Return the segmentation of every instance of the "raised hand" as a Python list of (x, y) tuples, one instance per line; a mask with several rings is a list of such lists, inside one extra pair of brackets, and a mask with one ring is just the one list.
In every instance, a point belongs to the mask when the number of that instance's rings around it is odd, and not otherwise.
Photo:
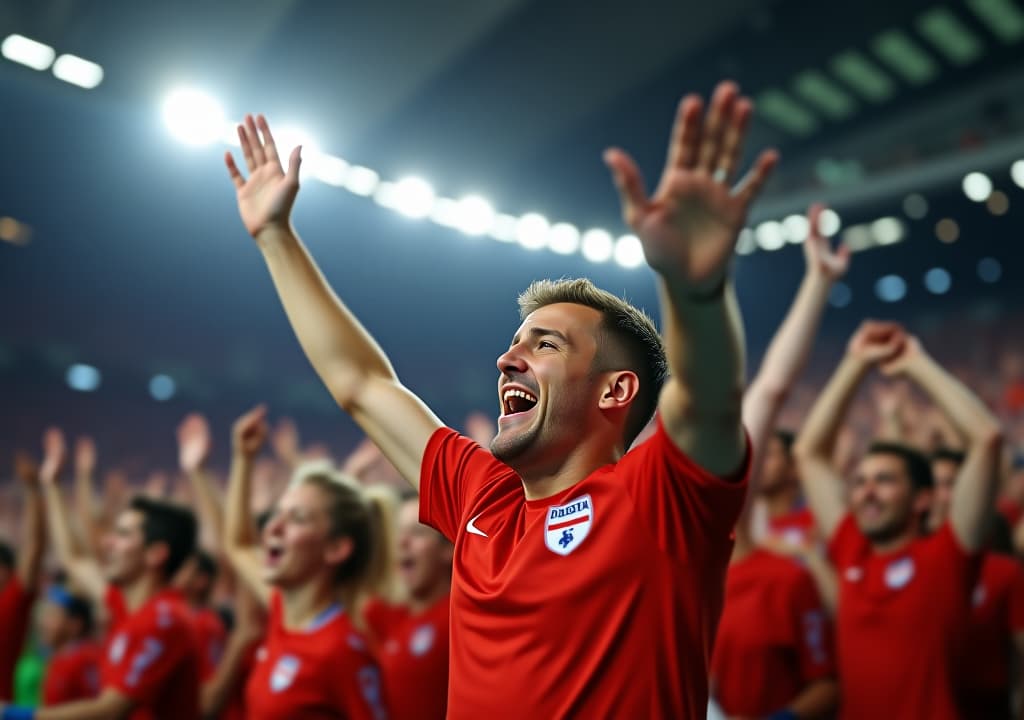
[(76, 475), (80, 476), (91, 477), (93, 476), (97, 462), (97, 453), (95, 444), (93, 438), (89, 436), (81, 436), (76, 439), (74, 451), (74, 466)]
[(14, 474), (26, 487), (36, 487), (39, 480), (39, 468), (37, 464), (30, 454), (20, 450), (15, 452), (14, 461)]
[(67, 457), (67, 451), (64, 433), (58, 427), (50, 427), (44, 433), (42, 442), (44, 454), (43, 461), (39, 470), (39, 477), (41, 482), (51, 484), (56, 483), (65, 465)]
[(847, 354), (867, 364), (883, 363), (895, 357), (901, 350), (907, 337), (902, 327), (896, 323), (873, 321), (865, 321), (858, 329), (848, 343)]
[(749, 207), (777, 162), (778, 156), (774, 149), (761, 152), (753, 167), (736, 187), (731, 187), (754, 105), (748, 98), (740, 97), (738, 85), (723, 81), (716, 89), (706, 116), (701, 98), (695, 95), (687, 95), (680, 104), (661, 181), (653, 196), (648, 197), (638, 168), (630, 156), (618, 149), (607, 149), (604, 157), (619, 191), (624, 219), (640, 239), (648, 265), (666, 279), (680, 284), (695, 296), (714, 290), (725, 278), (738, 234), (745, 222)]
[(251, 459), (259, 453), (266, 441), (269, 433), (269, 428), (266, 418), (267, 410), (265, 405), (259, 405), (237, 419), (233, 426), (232, 432), (233, 448), (235, 453)]
[(294, 148), (290, 154), (287, 173), (283, 169), (273, 137), (264, 116), (260, 115), (254, 120), (251, 115), (246, 115), (244, 122), (237, 129), (244, 159), (250, 175), (248, 179), (243, 178), (230, 152), (225, 153), (225, 163), (236, 190), (240, 216), (248, 232), (255, 238), (266, 229), (288, 229), (291, 209), (299, 188), (299, 168), (301, 161), (301, 146)]
[(814, 203), (808, 211), (807, 217), (809, 224), (808, 236), (803, 245), (807, 270), (811, 273), (816, 273), (830, 281), (835, 281), (842, 277), (848, 270), (851, 254), (850, 247), (842, 243), (833, 251), (830, 239), (822, 235), (819, 229), (819, 220), (826, 206)]
[(289, 418), (281, 418), (276, 424), (270, 437), (271, 446), (277, 459), (288, 468), (293, 468), (299, 463), (301, 454), (299, 433), (295, 422)]
[(209, 425), (204, 416), (198, 413), (191, 413), (184, 418), (177, 430), (177, 435), (179, 451), (179, 464), (182, 471), (190, 474), (199, 471), (205, 464), (211, 452), (212, 444)]
[(892, 377), (906, 373), (912, 363), (916, 362), (925, 356), (925, 352), (917, 338), (911, 335), (906, 335), (897, 352), (882, 362), (880, 369), (884, 375)]

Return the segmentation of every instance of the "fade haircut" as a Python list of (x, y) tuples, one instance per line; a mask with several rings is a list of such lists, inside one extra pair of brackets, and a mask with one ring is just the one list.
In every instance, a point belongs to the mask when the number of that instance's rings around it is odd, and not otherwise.
[(913, 448), (900, 443), (881, 441), (874, 441), (870, 446), (867, 452), (868, 455), (889, 455), (898, 457), (902, 460), (914, 491), (930, 489), (934, 488), (934, 481), (929, 460), (924, 454)]
[[(667, 362), (663, 342), (653, 321), (646, 313), (613, 294), (598, 288), (587, 278), (574, 279), (542, 280), (533, 282), (518, 298), (521, 319), (525, 320), (530, 314), (545, 306), (560, 303), (569, 303), (586, 306), (601, 312), (602, 318), (594, 362), (596, 372), (625, 369), (635, 372), (639, 380), (639, 390), (627, 417), (624, 430), (624, 447), (628, 448), (650, 420), (656, 410), (660, 390), (668, 374)], [(610, 352), (607, 344), (613, 344), (619, 352)]]
[(167, 558), (161, 570), (165, 580), (173, 577), (196, 548), (197, 525), (194, 513), (190, 510), (172, 503), (138, 495), (132, 499), (129, 505), (129, 509), (139, 512), (144, 516), (142, 529), (144, 542), (147, 547), (155, 543), (165, 543), (168, 548)]

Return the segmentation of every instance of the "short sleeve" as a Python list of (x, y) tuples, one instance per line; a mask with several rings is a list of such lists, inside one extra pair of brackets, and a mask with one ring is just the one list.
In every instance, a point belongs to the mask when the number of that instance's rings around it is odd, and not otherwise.
[(806, 683), (834, 675), (835, 671), (835, 663), (831, 624), (813, 580), (809, 573), (801, 568), (793, 584), (790, 606), (794, 615), (794, 627), (797, 634), (795, 639), (799, 657), (801, 676)]
[(965, 598), (969, 598), (979, 579), (983, 560), (983, 553), (975, 551), (969, 551), (962, 546), (949, 522), (946, 522), (926, 540), (925, 558), (930, 565), (936, 568), (936, 574), (941, 573), (947, 588), (961, 588)]
[(192, 640), (192, 630), (182, 616), (172, 612), (162, 613), (158, 612), (155, 616), (126, 630), (124, 655), (113, 674), (106, 676), (106, 687), (112, 687), (142, 705), (152, 704), (169, 676), (177, 669), (179, 663), (186, 659)]
[(430, 438), (426, 447), (421, 468), (420, 491), (420, 521), (436, 529), (451, 541), (455, 542), (467, 502), (489, 483), (511, 480), (518, 482), (515, 472), (474, 441), (449, 428), (439, 428)]
[(633, 502), (639, 518), (653, 533), (660, 547), (671, 556), (684, 561), (705, 560), (711, 547), (727, 553), (732, 544), (731, 535), (744, 502), (750, 459), (749, 438), (743, 465), (732, 477), (721, 477), (704, 470), (675, 445), (665, 430), (659, 416), (655, 431), (649, 439), (629, 451), (617, 464), (614, 470), (617, 480), (623, 483)]

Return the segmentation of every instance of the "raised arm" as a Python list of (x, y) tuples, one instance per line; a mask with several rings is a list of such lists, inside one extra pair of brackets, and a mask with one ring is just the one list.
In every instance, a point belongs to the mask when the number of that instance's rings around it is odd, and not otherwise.
[(746, 453), (741, 417), (745, 354), (742, 325), (729, 270), (736, 241), (750, 205), (778, 160), (775, 151), (763, 151), (746, 177), (734, 188), (729, 184), (736, 170), (753, 106), (749, 99), (740, 97), (736, 84), (724, 81), (717, 88), (705, 118), (702, 100), (690, 94), (680, 103), (666, 165), (658, 189), (648, 198), (636, 163), (620, 149), (607, 150), (605, 157), (621, 196), (624, 218), (642, 242), (647, 263), (657, 273), (665, 347), (671, 375), (663, 390), (657, 407), (663, 423), (675, 444), (711, 473), (728, 475), (739, 469)]
[(38, 467), (27, 454), (18, 452), (15, 457), (15, 473), (22, 485), (25, 501), (24, 501), (21, 542), (18, 550), (16, 571), (20, 582), (27, 593), (37, 588), (45, 545), (44, 513), (40, 487)]
[(794, 455), (802, 487), (818, 526), (825, 538), (831, 538), (846, 509), (841, 495), (842, 477), (831, 461), (836, 440), (855, 392), (872, 365), (894, 356), (901, 346), (904, 336), (901, 329), (892, 323), (869, 322), (862, 324), (849, 343), (847, 351), (836, 370), (814, 404), (794, 444)]
[(52, 543), (61, 567), (68, 573), (73, 583), (81, 589), (98, 608), (102, 608), (107, 584), (97, 559), (79, 541), (72, 530), (70, 520), (59, 485), (59, 477), (65, 466), (67, 451), (63, 432), (57, 428), (48, 428), (44, 434), (43, 442), (44, 458), (40, 470), (40, 480), (44, 495), (48, 527)]
[(177, 435), (179, 454), (179, 466), (188, 479), (204, 526), (211, 530), (210, 536), (215, 538), (215, 552), (220, 553), (220, 547), (224, 533), (224, 516), (223, 499), (206, 466), (212, 447), (211, 437), (208, 422), (201, 414), (191, 413), (183, 419), (177, 430)]
[(234, 571), (264, 605), (269, 604), (269, 589), (262, 579), (262, 565), (260, 557), (260, 545), (252, 515), (250, 498), (253, 461), (264, 445), (269, 430), (266, 420), (266, 408), (262, 404), (237, 419), (232, 429), (232, 457), (230, 469), (224, 523), (223, 551)]
[(103, 535), (106, 530), (106, 525), (102, 509), (97, 506), (95, 492), (95, 471), (97, 463), (97, 453), (95, 443), (91, 436), (81, 436), (76, 439), (74, 451), (74, 503), (84, 541), (90, 553), (95, 557), (99, 556)]
[(817, 226), (825, 206), (813, 205), (808, 212), (809, 235), (803, 244), (806, 268), (804, 276), (790, 310), (769, 345), (757, 374), (747, 388), (743, 402), (743, 422), (750, 436), (753, 453), (751, 485), (755, 486), (761, 458), (778, 416), (799, 375), (806, 363), (819, 327), (829, 293), (835, 281), (844, 275), (849, 266), (850, 250), (846, 245), (833, 250), (828, 239), (821, 234)]
[(990, 522), (995, 511), (995, 498), (998, 488), (999, 473), (1002, 456), (1003, 433), (998, 420), (970, 390), (933, 360), (922, 348), (916, 338), (909, 337), (902, 347), (901, 352), (882, 366), (883, 372), (890, 375), (904, 375), (918, 384), (952, 421), (958, 432), (966, 438), (966, 455), (954, 487), (951, 512), (952, 528), (962, 546), (967, 550), (976, 551), (983, 547)]
[(244, 224), (261, 250), (288, 318), (310, 362), (338, 404), (347, 411), (410, 483), (418, 487), (421, 462), (428, 438), (442, 423), (423, 403), (400, 383), (391, 365), (379, 346), (332, 290), (293, 229), (289, 217), (299, 186), (300, 147), (291, 152), (287, 174), (283, 171), (274, 141), (265, 119), (248, 116), (238, 129), (242, 150), (251, 177), (243, 179), (229, 152), (224, 158), (236, 189), (240, 214)]

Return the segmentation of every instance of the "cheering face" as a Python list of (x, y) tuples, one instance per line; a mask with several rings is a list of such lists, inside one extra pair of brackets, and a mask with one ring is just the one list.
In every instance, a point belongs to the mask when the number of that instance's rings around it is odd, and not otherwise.
[(760, 489), (764, 494), (772, 494), (792, 486), (797, 482), (792, 459), (784, 442), (780, 438), (772, 436), (766, 446), (761, 472)]
[(332, 544), (330, 536), (330, 519), (326, 511), (329, 501), (326, 493), (311, 484), (303, 483), (290, 486), (281, 497), (263, 531), (264, 565), (264, 578), (269, 584), (284, 589), (299, 587), (329, 569), (328, 552)]
[(914, 520), (913, 516), (915, 496), (911, 480), (902, 459), (897, 456), (878, 453), (867, 455), (860, 462), (850, 490), (850, 504), (857, 524), (861, 532), (873, 542), (885, 542), (898, 537), (909, 530)]
[(112, 531), (107, 534), (104, 543), (106, 566), (106, 575), (109, 582), (115, 585), (126, 585), (139, 577), (145, 572), (145, 544), (143, 527), (144, 514), (136, 510), (129, 509), (121, 512)]
[(491, 451), (499, 459), (518, 470), (548, 463), (555, 457), (569, 454), (599, 415), (599, 379), (593, 368), (602, 316), (598, 310), (571, 303), (557, 303), (540, 308), (528, 316), (517, 332), (508, 351), (498, 358), (497, 365), (500, 372), (498, 390), (501, 412), (498, 422), (498, 432), (491, 444)]
[(419, 503), (416, 498), (403, 503), (400, 510), (398, 533), (398, 550), (399, 572), (403, 582), (410, 595), (415, 598), (428, 596), (441, 583), (449, 583), (453, 550), (451, 544), (437, 531), (419, 522)]
[(959, 469), (958, 463), (950, 459), (939, 459), (933, 461), (931, 465), (934, 482), (934, 490), (932, 496), (932, 503), (929, 514), (929, 528), (935, 530), (942, 526), (949, 518), (954, 487)]

